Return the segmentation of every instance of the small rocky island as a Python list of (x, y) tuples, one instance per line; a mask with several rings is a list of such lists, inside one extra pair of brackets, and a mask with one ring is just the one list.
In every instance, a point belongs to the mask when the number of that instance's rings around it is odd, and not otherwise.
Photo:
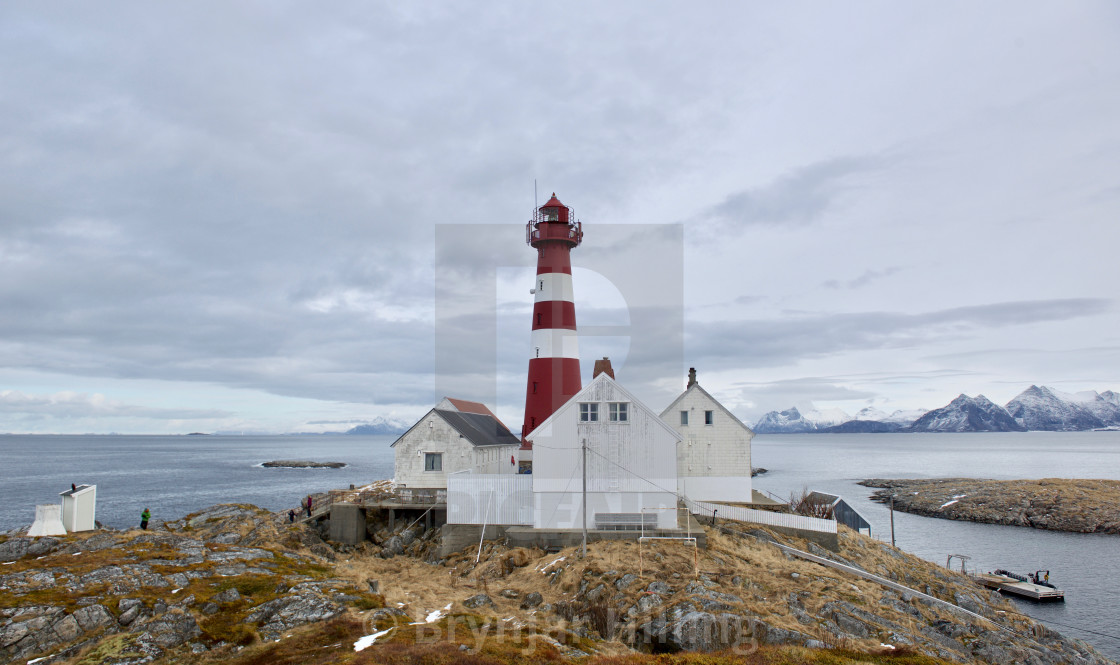
[(985, 523), (1028, 527), (1065, 532), (1120, 534), (1120, 481), (1080, 479), (998, 480), (963, 478), (942, 479), (872, 479), (860, 481), (860, 485), (880, 489), (872, 494), (872, 500), (887, 504), (893, 495), (895, 509), (925, 516)]
[(263, 463), (261, 466), (267, 468), (330, 468), (335, 469), (347, 466), (347, 464), (342, 462), (320, 462), (301, 460), (278, 460)]

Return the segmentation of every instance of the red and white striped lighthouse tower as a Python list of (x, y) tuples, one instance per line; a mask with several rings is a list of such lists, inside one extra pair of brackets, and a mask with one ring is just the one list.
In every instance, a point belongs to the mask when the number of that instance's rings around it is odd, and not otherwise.
[(534, 217), (527, 225), (527, 243), (538, 250), (536, 282), (532, 291), (535, 295), (531, 338), (532, 342), (527, 382), (526, 405), (522, 432), (523, 448), (531, 448), (532, 444), (524, 438), (563, 404), (581, 390), (581, 383), (570, 255), (570, 250), (581, 243), (583, 234), (581, 224), (574, 220), (571, 209), (563, 205), (553, 192), (552, 198), (534, 212)]

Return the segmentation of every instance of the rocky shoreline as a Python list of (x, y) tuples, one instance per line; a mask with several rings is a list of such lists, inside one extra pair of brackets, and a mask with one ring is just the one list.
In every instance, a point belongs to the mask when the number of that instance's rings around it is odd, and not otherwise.
[(871, 495), (872, 500), (888, 504), (893, 496), (895, 509), (924, 516), (1067, 532), (1120, 534), (1120, 481), (1110, 480), (1060, 479), (1022, 480), (996, 480), (965, 478), (941, 479), (871, 479), (860, 481), (860, 485), (879, 489)]
[[(13, 532), (0, 537), (0, 663), (135, 665), (143, 663), (347, 663), (422, 662), (461, 663), (568, 662), (642, 665), (665, 662), (649, 652), (712, 652), (704, 662), (719, 665), (744, 662), (730, 649), (749, 647), (760, 663), (787, 662), (851, 664), (886, 661), (898, 665), (972, 662), (1105, 665), (1110, 662), (1083, 642), (1065, 637), (1017, 613), (1005, 599), (962, 576), (843, 528), (840, 555), (800, 540), (726, 521), (708, 532), (708, 547), (696, 558), (680, 544), (645, 546), (643, 571), (637, 570), (638, 544), (630, 541), (595, 542), (581, 561), (576, 547), (553, 553), (490, 542), (442, 558), (439, 553), (440, 529), (409, 528), (400, 520), (392, 530), (379, 513), (367, 519), (368, 541), (353, 547), (326, 542), (327, 523), (288, 524), (286, 516), (243, 505), (220, 505), (147, 531), (106, 529), (56, 538), (27, 538)], [(892, 580), (957, 606), (949, 607), (780, 553), (771, 543), (777, 541)]]

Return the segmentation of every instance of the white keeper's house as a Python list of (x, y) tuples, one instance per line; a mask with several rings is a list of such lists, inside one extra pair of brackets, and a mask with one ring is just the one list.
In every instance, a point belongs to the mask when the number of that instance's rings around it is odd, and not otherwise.
[(696, 379), (696, 370), (691, 368), (686, 390), (661, 413), (661, 419), (679, 434), (680, 440), (677, 451), (677, 492), (694, 501), (744, 503), (752, 503), (751, 462), (751, 441), (755, 433), (699, 385)]
[(532, 443), (534, 457), (532, 478), (533, 526), (538, 529), (580, 529), (583, 524), (582, 486), (584, 447), (586, 447), (587, 525), (589, 529), (639, 528), (643, 521), (648, 528), (677, 529), (677, 446), (680, 435), (612, 378), (613, 372), (607, 362), (589, 383), (526, 436)]
[(485, 474), (504, 475), (517, 473), (516, 456), (521, 441), (482, 403), (446, 397), (393, 443), (395, 458), (393, 484), (398, 487), (411, 489), (422, 488), (447, 489), (447, 475), (462, 471)]

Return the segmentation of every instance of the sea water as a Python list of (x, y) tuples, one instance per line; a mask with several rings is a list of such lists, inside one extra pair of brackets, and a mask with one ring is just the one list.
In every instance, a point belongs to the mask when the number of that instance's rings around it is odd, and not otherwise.
[[(306, 495), (393, 477), (393, 436), (324, 435), (314, 436), (44, 436), (0, 435), (0, 531), (33, 522), (35, 504), (60, 503), (59, 492), (69, 489), (72, 483), (97, 485), (96, 519), (105, 525), (119, 528), (138, 526), (140, 513), (149, 507), (153, 521), (169, 521), (217, 503), (250, 503), (272, 510), (295, 509)], [(275, 460), (343, 461), (347, 466), (340, 469), (263, 468), (262, 463)]]
[[(172, 520), (217, 503), (252, 503), (274, 511), (294, 508), (305, 495), (392, 477), (394, 436), (34, 436), (0, 435), (0, 531), (31, 523), (35, 505), (59, 503), (58, 493), (77, 483), (98, 485), (97, 519), (110, 527), (136, 527), (142, 509), (151, 508), (154, 520)], [(889, 508), (867, 499), (874, 490), (855, 484), (863, 478), (974, 477), (1004, 479), (1056, 477), (1120, 479), (1120, 432), (1034, 433), (758, 435), (754, 440), (752, 464), (770, 471), (754, 479), (755, 487), (784, 498), (805, 488), (840, 494), (872, 524), (873, 537), (890, 542)], [(1120, 536), (1064, 533), (930, 518), (895, 512), (895, 536), (898, 547), (943, 566), (949, 554), (970, 555), (969, 570), (984, 571), (1003, 568), (1023, 573), (1049, 568), (1052, 581), (1066, 592), (1066, 603), (1042, 605), (1015, 600), (1018, 610), (1044, 621), (1067, 636), (1081, 638), (1116, 660), (1120, 655)], [(260, 467), (263, 462), (282, 459), (346, 462), (344, 469), (292, 469)]]

